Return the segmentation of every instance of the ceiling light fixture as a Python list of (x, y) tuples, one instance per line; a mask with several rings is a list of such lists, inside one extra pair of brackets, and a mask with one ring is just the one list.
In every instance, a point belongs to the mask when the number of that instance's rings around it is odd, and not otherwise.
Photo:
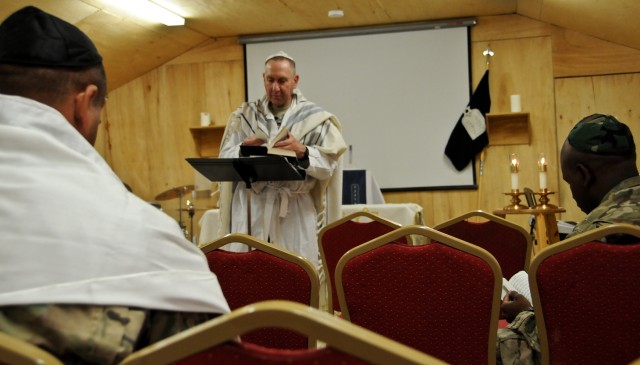
[(328, 13), (328, 17), (335, 18), (339, 18), (344, 16), (344, 14), (343, 10), (337, 9), (333, 10), (329, 10)]
[(184, 18), (149, 0), (112, 0), (111, 3), (141, 18), (154, 22), (158, 22), (170, 26), (180, 26), (185, 24), (185, 20)]

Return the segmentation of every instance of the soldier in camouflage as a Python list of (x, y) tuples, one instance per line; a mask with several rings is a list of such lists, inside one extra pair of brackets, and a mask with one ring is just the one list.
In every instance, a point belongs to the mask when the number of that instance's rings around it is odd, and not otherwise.
[[(563, 145), (561, 152), (561, 167), (563, 178), (569, 185), (574, 199), (582, 211), (589, 215), (575, 227), (570, 237), (610, 224), (621, 223), (640, 225), (640, 178), (636, 163), (636, 153), (634, 139), (627, 125), (620, 122), (612, 115), (594, 114), (583, 119), (572, 129)], [(513, 292), (506, 296), (501, 306), (501, 316), (511, 323), (507, 327), (498, 331), (497, 346), (497, 364), (540, 364), (540, 348), (534, 314), (531, 305), (523, 295)], [(609, 236), (602, 240), (621, 245), (629, 242), (629, 238), (622, 236)]]
[(640, 225), (640, 180), (636, 164), (636, 154), (633, 136), (627, 126), (609, 115), (595, 114), (586, 118), (575, 126), (564, 143), (561, 154), (561, 167), (564, 180), (569, 184), (574, 198), (581, 210), (589, 215), (577, 225), (569, 237), (613, 223), (624, 223)]
[(210, 269), (203, 253), (185, 238), (178, 225), (172, 218), (131, 193), (94, 147), (107, 92), (105, 72), (101, 57), (92, 41), (74, 25), (34, 7), (28, 6), (16, 12), (0, 23), (0, 197), (0, 332), (43, 348), (67, 364), (111, 365), (120, 363), (131, 352), (230, 311), (217, 279)]

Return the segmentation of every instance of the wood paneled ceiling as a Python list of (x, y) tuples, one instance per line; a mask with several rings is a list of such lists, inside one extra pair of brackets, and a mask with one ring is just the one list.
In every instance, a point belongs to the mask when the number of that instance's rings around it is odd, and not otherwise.
[[(636, 18), (640, 13), (640, 1), (634, 0), (388, 0), (154, 0), (188, 19), (183, 27), (171, 27), (150, 23), (113, 7), (108, 0), (1, 0), (0, 5), (0, 20), (26, 5), (34, 5), (78, 26), (93, 39), (104, 58), (111, 90), (118, 87), (212, 38), (254, 34), (355, 27), (454, 18), (512, 14), (517, 14), (579, 32), (628, 47), (640, 49), (640, 23)], [(344, 10), (343, 18), (331, 18), (326, 14), (333, 9)]]

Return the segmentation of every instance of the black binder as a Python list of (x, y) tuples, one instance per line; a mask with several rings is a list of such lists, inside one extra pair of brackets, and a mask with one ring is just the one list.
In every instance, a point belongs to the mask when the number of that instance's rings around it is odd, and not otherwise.
[(367, 191), (366, 170), (345, 170), (343, 172), (343, 179), (342, 202), (343, 205), (356, 204), (367, 204)]

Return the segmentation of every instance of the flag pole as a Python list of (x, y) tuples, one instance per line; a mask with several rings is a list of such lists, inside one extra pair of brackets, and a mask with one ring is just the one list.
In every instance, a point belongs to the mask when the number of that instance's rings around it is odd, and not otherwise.
[[(489, 70), (490, 66), (490, 58), (493, 57), (494, 53), (491, 49), (489, 44), (486, 50), (482, 52), (485, 57), (486, 61), (486, 70)], [(486, 155), (486, 151), (488, 147), (484, 147), (480, 155), (480, 159), (479, 174), (481, 176), (483, 176), (484, 170), (484, 164)]]
[[(487, 150), (489, 146), (485, 146), (482, 150), (480, 154), (479, 169), (479, 175), (481, 178), (484, 174), (484, 168)], [(486, 69), (488, 72), (490, 68), (490, 58), (494, 56), (494, 51), (490, 49), (490, 45), (487, 45), (486, 51), (483, 51), (483, 56), (485, 57)], [(478, 209), (482, 209), (481, 205), (483, 202), (483, 187), (480, 185), (477, 198), (478, 199), (477, 203)]]

